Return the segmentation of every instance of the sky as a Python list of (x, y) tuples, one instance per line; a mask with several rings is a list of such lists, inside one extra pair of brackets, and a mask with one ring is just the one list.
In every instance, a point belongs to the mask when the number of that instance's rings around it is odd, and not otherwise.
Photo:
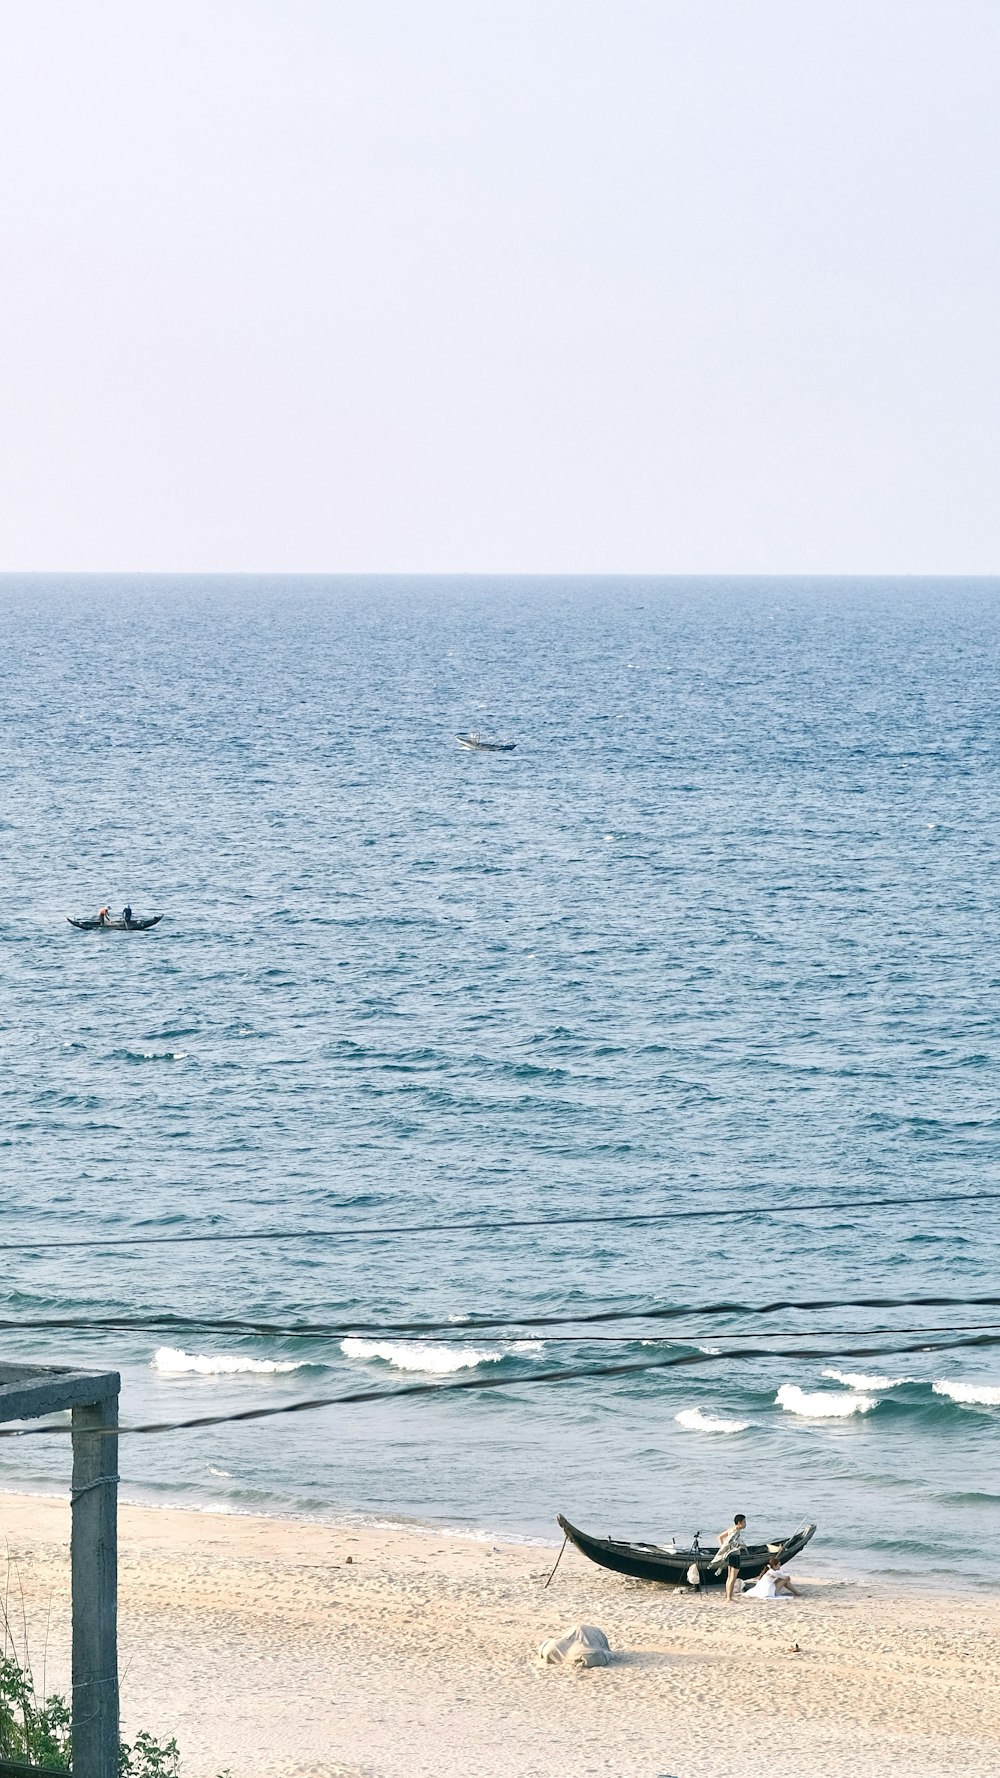
[(121, 571), (990, 574), (1000, 570), (1000, 9), (995, 0), (168, 0), (0, 0), (0, 570)]

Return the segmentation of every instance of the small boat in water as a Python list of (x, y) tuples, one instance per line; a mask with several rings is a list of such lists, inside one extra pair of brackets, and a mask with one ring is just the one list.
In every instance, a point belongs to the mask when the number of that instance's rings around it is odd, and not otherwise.
[(455, 736), (459, 745), (469, 750), (475, 750), (496, 753), (508, 753), (515, 750), (516, 743), (504, 740), (491, 740), (483, 739), (478, 731), (471, 731), (467, 734), (459, 734)]
[(99, 915), (76, 918), (67, 916), (69, 923), (79, 930), (142, 931), (150, 929), (163, 919), (162, 913), (148, 916), (135, 915), (126, 921), (124, 918), (107, 916), (102, 919)]
[[(725, 1564), (718, 1561), (719, 1548), (702, 1549), (696, 1536), (690, 1548), (684, 1549), (647, 1543), (633, 1543), (592, 1536), (576, 1528), (563, 1515), (557, 1515), (557, 1522), (567, 1538), (589, 1559), (610, 1570), (636, 1578), (678, 1586), (688, 1585), (688, 1571), (696, 1563), (702, 1585), (722, 1585), (726, 1577)], [(813, 1537), (817, 1525), (804, 1523), (790, 1536), (748, 1546), (741, 1551), (740, 1576), (743, 1580), (757, 1579), (767, 1565), (769, 1555), (778, 1554), (784, 1563), (797, 1555)]]

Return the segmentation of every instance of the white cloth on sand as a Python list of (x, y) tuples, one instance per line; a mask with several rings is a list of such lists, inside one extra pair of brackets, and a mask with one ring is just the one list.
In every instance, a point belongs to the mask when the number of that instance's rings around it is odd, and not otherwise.
[(595, 1626), (579, 1625), (564, 1633), (559, 1639), (552, 1638), (543, 1642), (538, 1651), (539, 1660), (545, 1664), (566, 1665), (583, 1668), (608, 1665), (611, 1659), (610, 1645), (604, 1632)]
[(743, 1597), (775, 1600), (776, 1599), (786, 1599), (791, 1596), (785, 1591), (778, 1592), (776, 1584), (778, 1578), (787, 1578), (784, 1571), (765, 1568), (761, 1575), (752, 1586), (744, 1588)]

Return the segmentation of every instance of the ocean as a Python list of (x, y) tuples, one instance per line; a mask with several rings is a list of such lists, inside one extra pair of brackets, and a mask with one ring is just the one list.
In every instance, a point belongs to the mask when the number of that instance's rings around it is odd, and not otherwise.
[[(161, 1504), (456, 1527), (485, 1536), (555, 1538), (557, 1510), (594, 1532), (653, 1539), (715, 1533), (741, 1509), (760, 1533), (817, 1521), (811, 1566), (848, 1574), (993, 1586), (1000, 1580), (1000, 1347), (933, 1348), (961, 1325), (1000, 1333), (1000, 1311), (985, 1307), (740, 1311), (777, 1300), (990, 1293), (1000, 1276), (1000, 1204), (999, 1193), (1000, 581), (11, 577), (0, 579), (0, 1203), (2, 1356), (122, 1370), (122, 1421), (170, 1421), (401, 1384), (510, 1379), (510, 1387), (431, 1394), (122, 1440), (124, 1495)], [(50, 1490), (67, 1486), (66, 1438), (0, 1441), (0, 1488)], [(163, 1315), (192, 1318), (182, 1331), (28, 1330), (29, 1319)], [(65, 918), (124, 903), (165, 916), (148, 934), (80, 933)], [(124, 1236), (329, 1231), (313, 1239), (102, 1246)], [(697, 1364), (531, 1386), (539, 1370), (626, 1366), (678, 1356)], [(469, 727), (516, 741), (513, 754), (465, 753), (454, 736)], [(198, 1319), (267, 1321), (277, 1332), (231, 1335), (197, 1326)], [(691, 1306), (677, 1326), (641, 1319), (652, 1306)], [(571, 1316), (634, 1310), (634, 1319), (582, 1325)], [(303, 1337), (280, 1331), (300, 1321), (347, 1330)], [(473, 1317), (511, 1317), (504, 1326), (462, 1331)]]

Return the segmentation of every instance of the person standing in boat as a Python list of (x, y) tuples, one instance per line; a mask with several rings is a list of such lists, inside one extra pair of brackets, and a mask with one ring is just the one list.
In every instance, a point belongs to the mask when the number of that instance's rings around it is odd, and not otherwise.
[(110, 907), (105, 904), (98, 912), (98, 921), (101, 927), (106, 925), (110, 916)]
[(126, 905), (123, 909), (122, 916), (123, 924), (128, 927), (132, 924), (132, 910), (130, 905)]
[(727, 1601), (732, 1601), (741, 1566), (741, 1552), (746, 1549), (745, 1537), (746, 1516), (740, 1513), (734, 1516), (733, 1524), (719, 1535), (720, 1553), (715, 1562), (724, 1565), (726, 1570), (725, 1589)]

